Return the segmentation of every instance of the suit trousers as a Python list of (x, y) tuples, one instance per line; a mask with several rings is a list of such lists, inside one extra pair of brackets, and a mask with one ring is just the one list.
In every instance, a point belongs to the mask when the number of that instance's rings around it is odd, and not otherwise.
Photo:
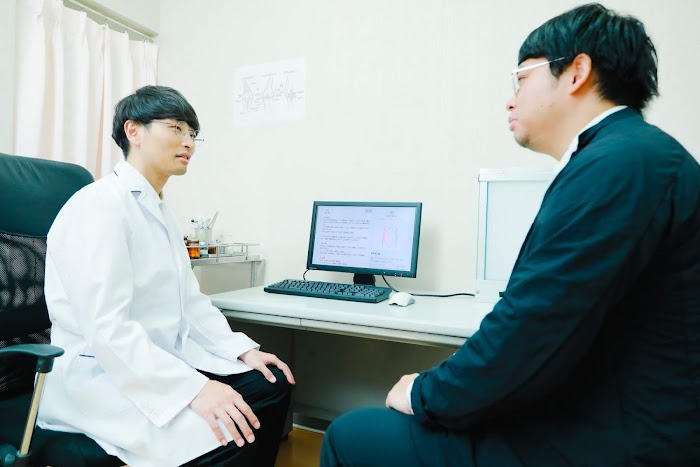
[(511, 466), (523, 464), (500, 436), (492, 436), (480, 431), (454, 431), (429, 427), (418, 422), (415, 417), (385, 408), (366, 408), (347, 413), (336, 419), (328, 428), (324, 437), (321, 456), (321, 467), (382, 466), (422, 467), (457, 466), (461, 467), (506, 465)]
[(269, 367), (276, 378), (276, 383), (271, 383), (258, 371), (254, 370), (239, 374), (221, 376), (202, 371), (200, 372), (209, 378), (229, 385), (240, 394), (260, 420), (260, 430), (253, 429), (256, 438), (253, 444), (247, 443), (240, 448), (233, 442), (229, 442), (227, 446), (222, 446), (185, 464), (188, 467), (212, 466), (273, 467), (275, 463), (291, 397), (291, 386), (282, 372), (275, 367)]

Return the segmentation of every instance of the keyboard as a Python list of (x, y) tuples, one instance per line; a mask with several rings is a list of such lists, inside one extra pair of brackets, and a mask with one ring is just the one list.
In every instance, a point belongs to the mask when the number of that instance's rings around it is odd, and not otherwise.
[(308, 281), (287, 279), (270, 285), (263, 288), (265, 292), (321, 298), (345, 300), (363, 302), (377, 303), (387, 299), (391, 291), (390, 288), (367, 285), (355, 284), (346, 284), (316, 281)]

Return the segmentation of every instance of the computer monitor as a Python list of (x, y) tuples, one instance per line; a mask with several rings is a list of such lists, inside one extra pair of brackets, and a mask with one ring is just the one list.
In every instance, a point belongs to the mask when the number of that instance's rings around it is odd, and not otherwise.
[(476, 285), (476, 300), (494, 303), (499, 300), (499, 293), (505, 290), (518, 254), (531, 225), (540, 207), (543, 197), (553, 178), (553, 169), (515, 168), (511, 169), (481, 169), (479, 173), (479, 205)]
[(422, 203), (390, 202), (344, 202), (316, 201), (313, 205), (313, 209), (307, 263), (307, 269), (355, 273), (354, 283), (374, 284), (374, 275), (382, 275), (408, 277), (416, 277), (419, 245)]

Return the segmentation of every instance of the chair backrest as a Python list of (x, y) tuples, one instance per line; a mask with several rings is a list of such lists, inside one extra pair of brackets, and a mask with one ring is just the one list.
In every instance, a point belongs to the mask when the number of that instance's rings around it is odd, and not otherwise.
[[(68, 199), (79, 189), (93, 181), (92, 175), (85, 169), (77, 165), (40, 159), (7, 155), (0, 153), (0, 348), (21, 343), (48, 343), (50, 323), (44, 298), (44, 277), (47, 233), (57, 214)], [(10, 359), (0, 359), (0, 400), (32, 389), (34, 378), (34, 358), (14, 357)]]

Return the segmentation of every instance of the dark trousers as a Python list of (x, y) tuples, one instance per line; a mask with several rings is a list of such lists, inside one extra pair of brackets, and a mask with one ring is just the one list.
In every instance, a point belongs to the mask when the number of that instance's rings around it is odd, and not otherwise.
[(369, 408), (352, 411), (341, 416), (328, 427), (323, 440), (321, 459), (321, 467), (382, 466), (392, 467), (397, 466), (407, 467), (420, 466), (427, 467), (450, 466), (468, 467), (478, 465), (496, 466), (501, 465), (520, 465), (521, 463), (508, 447), (499, 437), (489, 437), (485, 439), (477, 433), (450, 431), (430, 428), (417, 422), (415, 417), (384, 408)]
[(255, 370), (240, 374), (221, 376), (199, 371), (209, 378), (229, 385), (240, 394), (260, 420), (260, 430), (253, 429), (256, 438), (253, 444), (247, 443), (240, 448), (232, 441), (226, 446), (222, 446), (185, 464), (189, 467), (212, 466), (238, 466), (273, 467), (276, 459), (290, 401), (291, 391), (291, 386), (282, 372), (276, 368), (269, 367), (275, 376), (277, 381), (273, 383), (268, 382), (261, 373)]

